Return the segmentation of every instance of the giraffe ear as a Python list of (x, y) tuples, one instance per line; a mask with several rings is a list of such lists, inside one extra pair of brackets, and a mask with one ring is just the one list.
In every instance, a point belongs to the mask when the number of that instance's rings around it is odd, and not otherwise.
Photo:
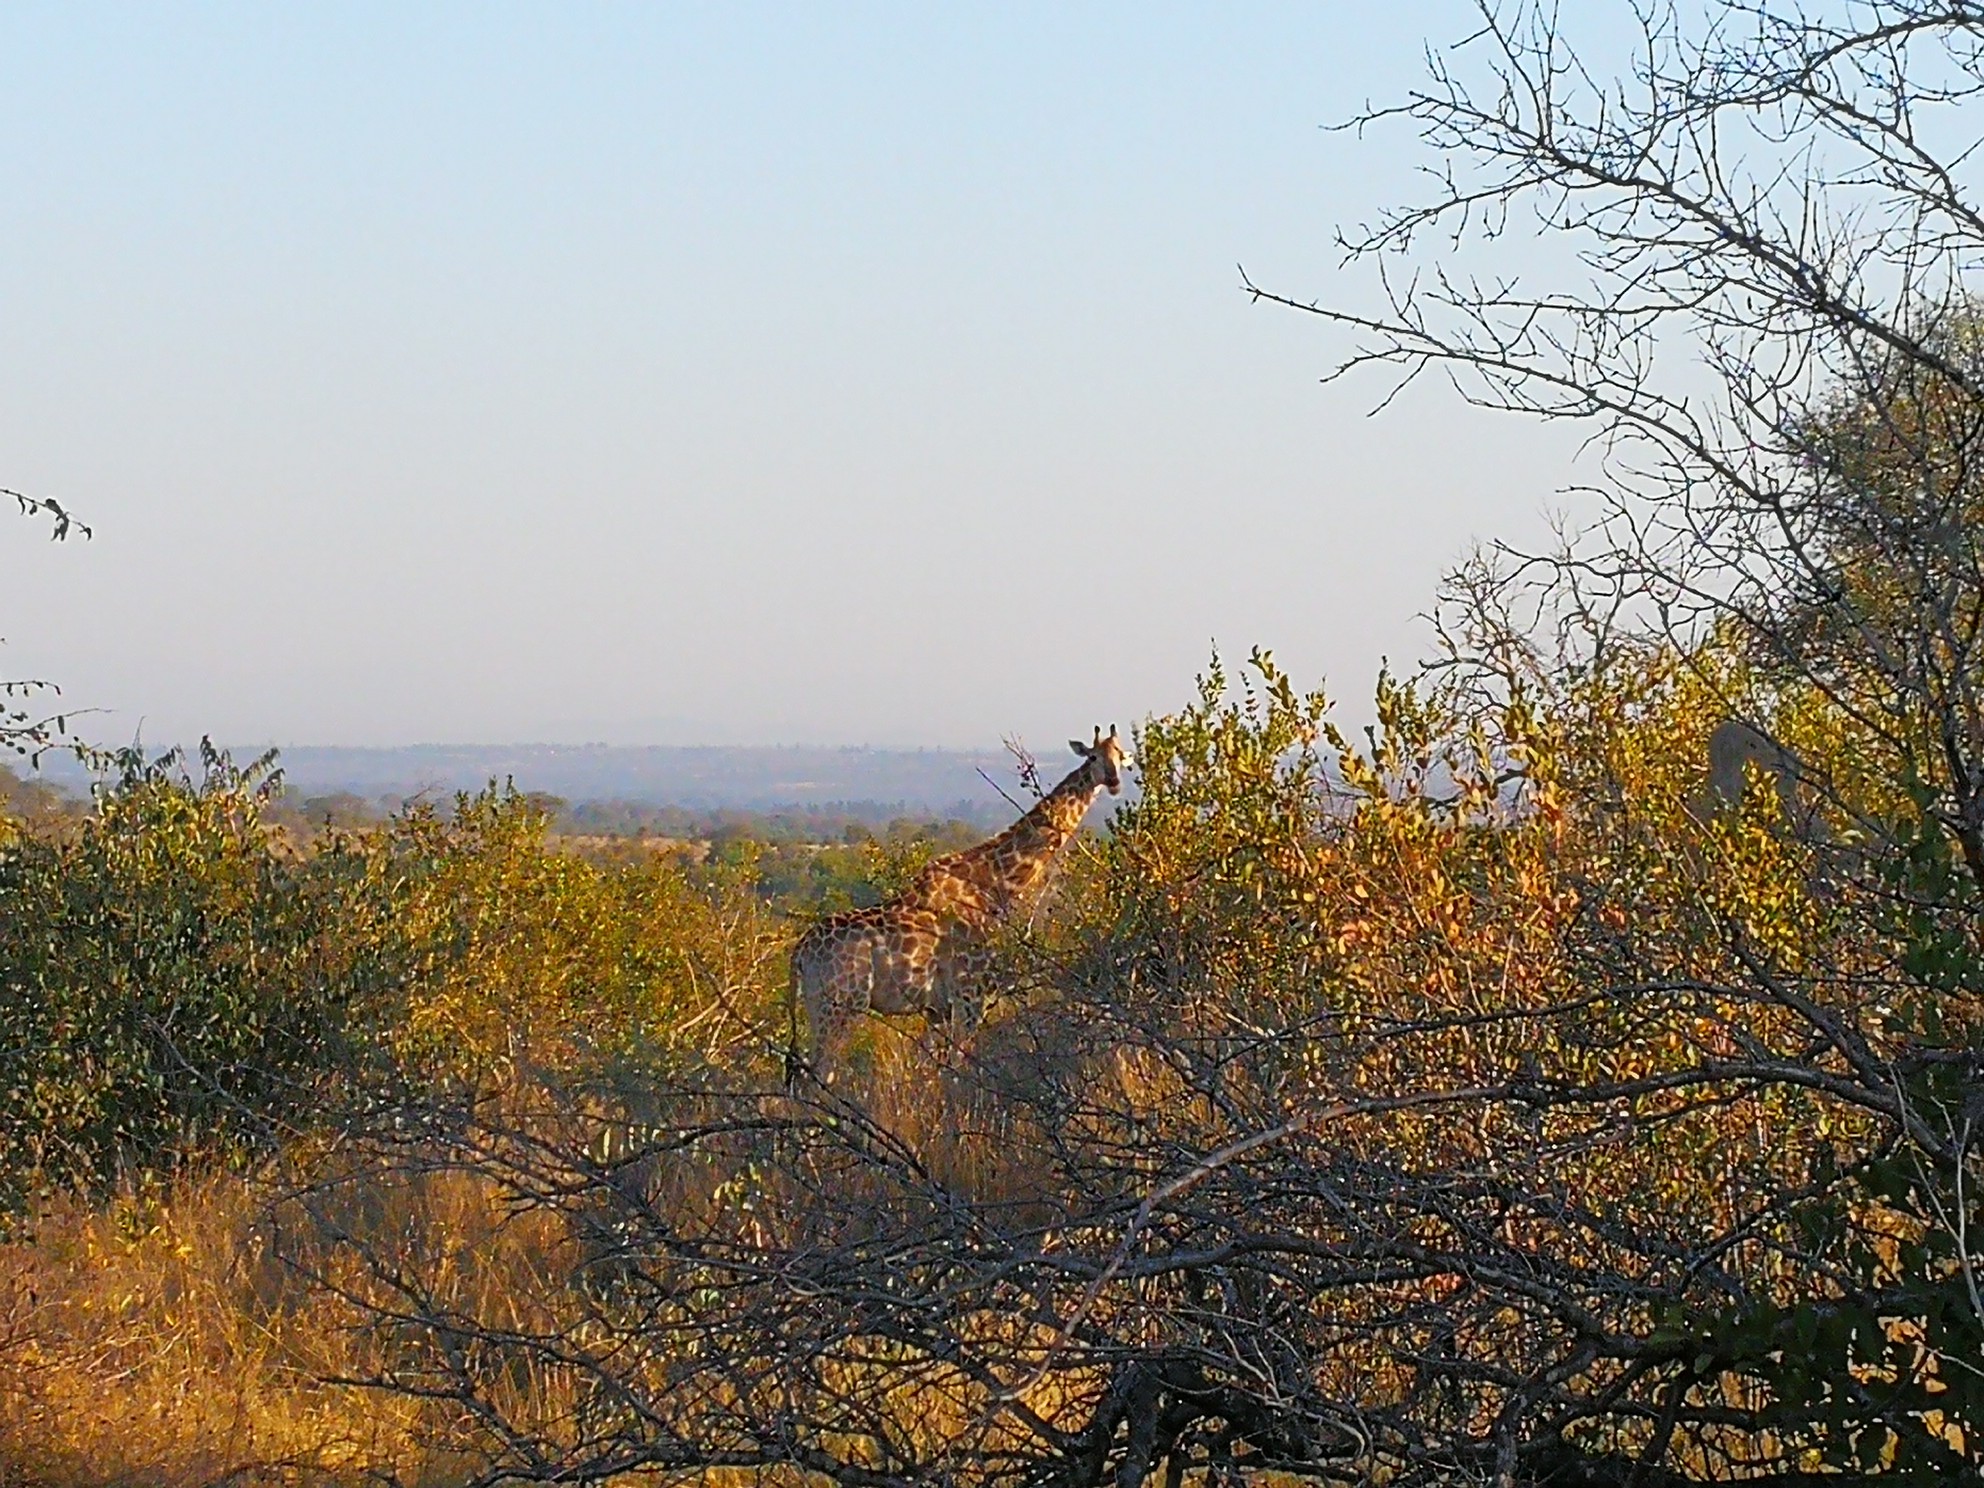
[(1083, 744), (1078, 740), (1070, 740), (1069, 744), (1074, 753), (1079, 756), (1085, 758), (1089, 757), (1092, 752), (1091, 747)]

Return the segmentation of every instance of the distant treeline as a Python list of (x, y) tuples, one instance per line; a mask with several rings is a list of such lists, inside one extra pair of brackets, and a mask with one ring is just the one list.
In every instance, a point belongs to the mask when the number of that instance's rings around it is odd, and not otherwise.
[[(987, 780), (1011, 786), (1015, 762), (1006, 752), (811, 746), (638, 747), (531, 745), (504, 746), (434, 745), (384, 749), (293, 745), (281, 747), (278, 761), (288, 788), (305, 798), (347, 792), (373, 802), (385, 796), (446, 802), (458, 793), (514, 781), (519, 790), (548, 792), (568, 801), (628, 801), (702, 808), (784, 812), (791, 803), (807, 809), (838, 810), (850, 803), (884, 803), (876, 808), (891, 814), (948, 814), (961, 798), (972, 802), (967, 811), (997, 813), (1004, 806)], [(71, 790), (86, 792), (92, 773), (81, 762), (52, 754), (43, 763), (43, 773)], [(265, 746), (234, 745), (228, 750), (236, 760), (258, 758)], [(189, 758), (198, 751), (186, 740)]]
[[(858, 800), (776, 806), (762, 809), (688, 806), (629, 800), (569, 800), (549, 793), (529, 792), (526, 797), (548, 815), (553, 835), (707, 842), (751, 841), (772, 845), (857, 843), (873, 839), (933, 838), (962, 845), (1004, 824), (1014, 811), (1005, 805), (960, 800), (938, 812), (904, 801)], [(349, 791), (305, 793), (283, 787), (271, 797), (266, 813), (270, 822), (297, 828), (359, 828), (381, 824), (415, 805), (431, 802), (445, 814), (450, 802), (391, 794), (368, 796)], [(25, 776), (0, 764), (0, 807), (19, 817), (40, 818), (78, 815), (89, 806), (86, 795), (41, 776)]]

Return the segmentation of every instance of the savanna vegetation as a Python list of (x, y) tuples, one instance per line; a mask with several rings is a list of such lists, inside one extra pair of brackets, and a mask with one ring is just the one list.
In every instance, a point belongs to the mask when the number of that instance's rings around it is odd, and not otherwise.
[[(1604, 514), (1550, 554), (1485, 553), (1456, 572), (1438, 609), (1444, 653), (1420, 676), (1379, 679), (1370, 735), (1354, 740), (1265, 653), (1210, 667), (1185, 705), (1136, 731), (1139, 794), (1065, 862), (1054, 898), (1002, 942), (1001, 997), (968, 1032), (876, 1019), (843, 1079), (780, 1079), (795, 1035), (782, 955), (823, 891), (766, 877), (757, 850), (579, 854), (550, 843), (544, 803), (497, 792), (299, 841), (264, 817), (266, 767), (131, 761), (79, 820), (11, 811), (0, 866), (0, 1168), (11, 1228), (0, 1258), (0, 1476), (25, 1483), (660, 1481), (909, 1484), (1626, 1484), (1974, 1482), (1984, 1453), (1984, 953), (1977, 914), (1984, 889), (1984, 317), (1968, 283), (1984, 243), (1959, 116), (1984, 87), (1984, 11), (1888, 0), (1819, 17), (1732, 5), (1706, 34), (1657, 12), (1621, 81), (1579, 64), (1548, 11), (1497, 11), (1403, 111), (1452, 162), (1430, 200), (1347, 245), (1396, 292), (1375, 311), (1286, 302), (1357, 337), (1347, 364), (1444, 373), (1485, 404), (1593, 423)], [(1582, 275), (1537, 294), (1457, 276), (1458, 253), (1521, 214), (1576, 252)], [(1768, 741), (1779, 779), (1708, 791), (1710, 737), (1731, 719)], [(933, 843), (862, 844), (858, 893), (885, 894)]]

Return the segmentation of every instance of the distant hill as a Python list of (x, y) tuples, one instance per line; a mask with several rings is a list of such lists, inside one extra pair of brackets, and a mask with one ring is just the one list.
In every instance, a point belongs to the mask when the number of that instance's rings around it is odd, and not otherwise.
[[(920, 750), (791, 746), (636, 747), (601, 745), (426, 745), (386, 748), (302, 745), (282, 748), (279, 760), (289, 792), (304, 797), (346, 792), (368, 799), (443, 796), (511, 779), (519, 790), (546, 793), (574, 801), (615, 801), (706, 809), (768, 810), (776, 807), (867, 806), (997, 824), (1011, 818), (1012, 808), (979, 772), (1023, 800), (1012, 758), (1003, 751)], [(76, 786), (85, 779), (76, 766), (50, 758), (47, 774), (59, 783)], [(1048, 781), (1058, 777), (1061, 760), (1042, 762)], [(237, 761), (261, 753), (262, 746), (234, 748)]]

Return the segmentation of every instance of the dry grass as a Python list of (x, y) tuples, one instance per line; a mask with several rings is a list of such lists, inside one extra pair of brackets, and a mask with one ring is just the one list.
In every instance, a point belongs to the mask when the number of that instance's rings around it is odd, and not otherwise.
[(75, 1200), (48, 1203), (35, 1215), (29, 1233), (0, 1249), (0, 1313), (6, 1320), (0, 1360), (0, 1477), (27, 1485), (158, 1484), (357, 1478), (406, 1451), (410, 1421), (395, 1405), (316, 1380), (352, 1365), (363, 1343), (298, 1295), (273, 1255), (256, 1195), (240, 1178), (221, 1176), (185, 1182), (162, 1196), (129, 1195), (103, 1208)]
[[(9, 1488), (83, 1488), (87, 1486), (395, 1482), (438, 1488), (469, 1476), (480, 1463), (458, 1422), (431, 1405), (353, 1383), (378, 1369), (386, 1344), (331, 1293), (304, 1280), (297, 1269), (328, 1269), (332, 1256), (308, 1233), (277, 1234), (270, 1203), (277, 1181), (220, 1174), (181, 1181), (163, 1194), (124, 1196), (105, 1206), (67, 1199), (42, 1206), (27, 1231), (0, 1248), (0, 1485)], [(416, 1241), (437, 1285), (459, 1297), (472, 1291), (491, 1317), (542, 1290), (549, 1279), (541, 1236), (518, 1234), (490, 1186), (453, 1173), (424, 1180), (382, 1176), (340, 1216), (349, 1232), (385, 1245)]]
[[(98, 1485), (392, 1483), (444, 1488), (488, 1464), (462, 1408), (350, 1382), (392, 1372), (396, 1341), (337, 1294), (381, 1301), (380, 1278), (404, 1269), (438, 1307), (497, 1329), (553, 1333), (577, 1303), (570, 1281), (585, 1260), (565, 1215), (521, 1203), (501, 1171), (425, 1161), (421, 1153), (321, 1145), (256, 1178), (216, 1171), (104, 1202), (76, 1197), (45, 1202), (0, 1250), (0, 1488), (94, 1488)], [(946, 1030), (877, 1024), (858, 1091), (846, 1091), (922, 1158), (937, 1181), (982, 1203), (1039, 1200), (1048, 1171), (1035, 1114), (985, 1071), (1034, 1064), (1042, 1054), (1006, 1022), (983, 1029), (972, 1050), (951, 1046)], [(553, 1084), (522, 1076), (488, 1113), (502, 1125), (579, 1152), (615, 1125), (639, 1130), (639, 1102), (567, 1101)], [(557, 1440), (572, 1416), (574, 1384), (525, 1362), (514, 1375), (484, 1382), (505, 1417)], [(677, 1215), (726, 1204), (727, 1167), (674, 1163), (659, 1166), (646, 1199)], [(975, 1412), (967, 1390), (947, 1412), (932, 1395), (911, 1412), (934, 1428)]]

